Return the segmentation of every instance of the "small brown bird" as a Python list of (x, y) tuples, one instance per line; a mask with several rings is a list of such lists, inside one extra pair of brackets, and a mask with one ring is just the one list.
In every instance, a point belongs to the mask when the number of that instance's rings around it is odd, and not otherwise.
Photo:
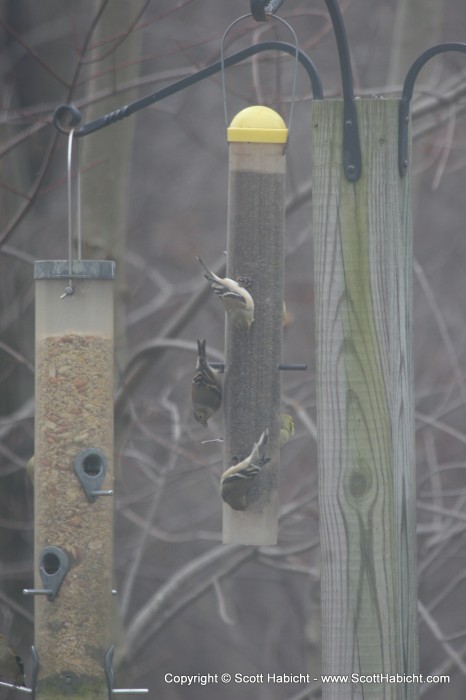
[(221, 480), (221, 494), (222, 498), (232, 509), (240, 511), (245, 510), (248, 504), (251, 486), (254, 479), (263, 467), (271, 459), (266, 457), (261, 451), (267, 441), (268, 435), (267, 428), (260, 437), (258, 442), (253, 444), (253, 448), (249, 456), (226, 470), (223, 474)]
[(16, 685), (26, 686), (25, 685), (24, 667), (21, 658), (17, 653), (3, 634), (0, 634), (0, 680)]
[(282, 413), (280, 416), (280, 422), (279, 445), (280, 449), (292, 438), (295, 432), (295, 425), (291, 415)]
[(195, 418), (203, 427), (207, 428), (207, 420), (220, 408), (222, 401), (222, 384), (219, 375), (208, 363), (206, 357), (206, 340), (201, 340), (197, 339), (198, 351), (198, 356), (196, 368), (192, 382), (192, 395), (193, 413)]
[(204, 277), (211, 283), (211, 287), (221, 300), (233, 324), (238, 328), (248, 330), (254, 320), (254, 302), (252, 297), (246, 288), (251, 286), (251, 280), (248, 278), (240, 277), (238, 281), (228, 278), (220, 278), (207, 268), (201, 258), (197, 256), (197, 259), (205, 271)]

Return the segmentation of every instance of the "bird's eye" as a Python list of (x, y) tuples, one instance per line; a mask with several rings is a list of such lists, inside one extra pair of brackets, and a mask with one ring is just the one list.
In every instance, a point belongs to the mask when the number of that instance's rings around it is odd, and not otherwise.
[(244, 277), (240, 276), (242, 277), (238, 277), (237, 281), (240, 287), (247, 289), (251, 288), (252, 284), (252, 279), (249, 277)]

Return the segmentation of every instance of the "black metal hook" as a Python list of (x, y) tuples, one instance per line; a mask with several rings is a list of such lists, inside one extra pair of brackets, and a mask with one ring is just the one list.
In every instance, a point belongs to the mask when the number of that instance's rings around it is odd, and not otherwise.
[(343, 165), (346, 178), (350, 181), (357, 181), (361, 174), (362, 166), (356, 107), (354, 97), (353, 82), (349, 49), (346, 33), (340, 9), (336, 0), (325, 0), (331, 19), (335, 35), (339, 57), (344, 105), (343, 124)]
[[(75, 106), (67, 104), (61, 105), (56, 108), (53, 119), (55, 127), (62, 133), (68, 135), (71, 128), (75, 128), (75, 136), (80, 137), (85, 136), (133, 114), (138, 111), (221, 71), (223, 62), (219, 61), (197, 72), (136, 101), (120, 108), (76, 129), (81, 119), (81, 113)], [(251, 46), (228, 57), (224, 61), (224, 67), (233, 65), (251, 56), (266, 50), (281, 51), (296, 56), (296, 47), (285, 42), (275, 41), (268, 41)], [(323, 99), (323, 92), (321, 80), (313, 62), (306, 54), (298, 49), (298, 60), (305, 69), (310, 79), (314, 99)], [(70, 118), (68, 123), (64, 123), (66, 116)]]
[(253, 17), (257, 22), (263, 22), (268, 20), (267, 14), (272, 14), (276, 13), (280, 6), (283, 4), (284, 0), (250, 0), (250, 10)]
[[(335, 35), (339, 57), (344, 105), (343, 124), (343, 166), (346, 178), (350, 181), (357, 181), (361, 174), (362, 165), (356, 108), (354, 98), (353, 82), (349, 49), (345, 28), (337, 0), (325, 0), (331, 19)], [(275, 13), (284, 0), (278, 0), (270, 2), (266, 0), (250, 0), (251, 13), (256, 21), (266, 21), (268, 13)]]
[(425, 64), (433, 57), (439, 54), (447, 52), (457, 52), (466, 53), (466, 44), (457, 42), (448, 42), (433, 46), (421, 54), (414, 62), (409, 69), (404, 82), (399, 108), (399, 139), (398, 143), (399, 167), (399, 172), (402, 177), (406, 174), (408, 166), (408, 152), (409, 148), (408, 139), (408, 129), (410, 117), (410, 105), (413, 93), (415, 82), (420, 71)]

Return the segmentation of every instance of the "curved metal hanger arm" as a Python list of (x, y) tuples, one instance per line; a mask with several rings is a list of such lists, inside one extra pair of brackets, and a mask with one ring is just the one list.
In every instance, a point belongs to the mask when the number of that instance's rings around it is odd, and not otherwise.
[(409, 144), (408, 129), (410, 117), (410, 106), (416, 80), (420, 71), (427, 62), (433, 57), (439, 54), (447, 52), (455, 52), (466, 53), (466, 44), (457, 42), (446, 42), (434, 46), (428, 49), (419, 56), (411, 66), (406, 75), (403, 87), (399, 108), (399, 125), (398, 158), (399, 172), (402, 177), (406, 174), (408, 166), (408, 156)]
[[(75, 106), (66, 104), (58, 106), (55, 111), (53, 120), (55, 126), (61, 133), (68, 134), (71, 129), (75, 127), (75, 136), (82, 137), (106, 127), (143, 109), (148, 106), (160, 101), (219, 72), (223, 64), (219, 61), (197, 72), (136, 101), (109, 113), (76, 129), (81, 120), (81, 113)], [(275, 41), (268, 41), (251, 46), (228, 57), (224, 61), (224, 67), (231, 66), (251, 56), (266, 50), (273, 50), (285, 52), (294, 56), (296, 52), (296, 47), (285, 42)], [(323, 99), (323, 92), (321, 80), (313, 62), (306, 54), (298, 49), (298, 60), (304, 67), (310, 79), (314, 99)], [(64, 124), (66, 117), (72, 117)]]

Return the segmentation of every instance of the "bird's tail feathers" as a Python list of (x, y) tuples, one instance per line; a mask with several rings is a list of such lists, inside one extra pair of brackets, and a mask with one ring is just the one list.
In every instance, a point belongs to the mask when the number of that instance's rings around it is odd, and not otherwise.
[(204, 274), (205, 278), (209, 281), (211, 282), (215, 282), (219, 280), (220, 278), (214, 274), (211, 270), (209, 270), (203, 261), (199, 256), (196, 256), (196, 258), (200, 264), (203, 268), (206, 274)]
[(203, 359), (206, 360), (206, 341), (204, 338), (203, 340), (197, 339), (198, 353), (198, 355), (199, 359)]
[[(269, 432), (267, 428), (266, 428), (261, 435), (258, 442), (254, 443), (251, 459), (251, 461), (258, 459), (261, 465), (267, 463), (262, 461), (264, 458), (264, 454), (261, 455), (261, 451), (268, 439)], [(269, 461), (268, 459), (265, 461)]]

